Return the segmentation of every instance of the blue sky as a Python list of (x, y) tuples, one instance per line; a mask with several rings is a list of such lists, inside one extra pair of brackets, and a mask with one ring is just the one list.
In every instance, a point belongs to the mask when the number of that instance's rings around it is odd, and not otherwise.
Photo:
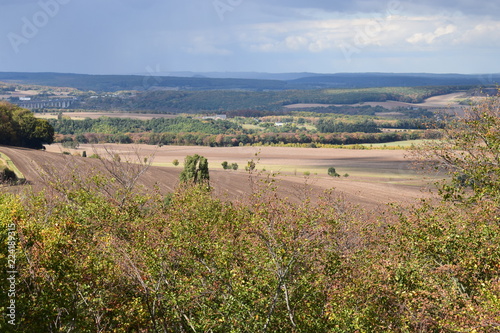
[(329, 73), (346, 72), (421, 72), (444, 73), (500, 73), (500, 2), (488, 0), (383, 0), (341, 0), (183, 0), (1, 0), (0, 5), (0, 71), (51, 72), (65, 72), (99, 74), (169, 73), (175, 71), (206, 71), (305, 72)]

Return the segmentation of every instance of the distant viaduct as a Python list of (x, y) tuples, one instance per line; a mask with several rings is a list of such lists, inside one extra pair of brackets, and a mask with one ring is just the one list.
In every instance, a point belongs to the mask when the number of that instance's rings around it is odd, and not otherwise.
[(55, 100), (39, 101), (20, 101), (16, 103), (20, 107), (32, 110), (35, 109), (39, 109), (47, 107), (60, 108), (66, 108), (70, 106), (72, 104), (73, 100), (67, 99), (53, 99)]

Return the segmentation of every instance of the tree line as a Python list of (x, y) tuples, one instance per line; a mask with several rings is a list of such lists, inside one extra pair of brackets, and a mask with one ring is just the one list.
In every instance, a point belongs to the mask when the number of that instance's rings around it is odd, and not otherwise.
[(367, 133), (380, 133), (381, 131), (378, 126), (375, 122), (371, 120), (367, 120), (359, 122), (353, 123), (348, 123), (331, 119), (320, 119), (316, 126), (319, 132), (324, 133), (341, 133), (345, 132), (350, 133), (358, 132)]
[(66, 135), (70, 134), (95, 133), (106, 133), (111, 134), (152, 132), (156, 133), (169, 132), (178, 133), (189, 132), (193, 132), (209, 134), (221, 134), (226, 133), (231, 130), (241, 130), (241, 126), (229, 121), (223, 120), (200, 120), (187, 117), (165, 118), (157, 118), (149, 120), (143, 120), (127, 118), (119, 118), (101, 117), (97, 119), (87, 118), (83, 120), (59, 119), (58, 120), (52, 119), (48, 121), (54, 128), (57, 133)]
[(259, 134), (223, 134), (213, 135), (201, 133), (149, 133), (131, 134), (123, 133), (119, 134), (89, 133), (81, 134), (74, 136), (60, 136), (57, 142), (62, 142), (75, 141), (79, 143), (133, 143), (157, 145), (194, 145), (216, 147), (228, 147), (248, 145), (264, 145), (313, 144), (347, 145), (352, 144), (375, 143), (384, 143), (397, 141), (423, 139), (434, 139), (439, 138), (439, 132), (433, 131), (406, 131), (404, 132), (370, 133), (333, 133), (329, 134), (319, 133), (268, 133), (264, 132)]
[[(412, 132), (382, 133), (377, 124), (371, 120), (354, 121), (348, 122), (331, 119), (318, 119), (316, 126), (318, 131), (309, 131), (290, 124), (278, 128), (272, 123), (263, 123), (263, 130), (246, 130), (236, 123), (225, 120), (201, 120), (183, 117), (179, 117), (171, 119), (163, 118), (148, 120), (113, 118), (102, 117), (98, 119), (72, 120), (68, 119), (50, 120), (59, 136), (57, 142), (75, 141), (82, 143), (139, 143), (173, 145), (200, 145), (216, 147), (222, 147), (258, 144), (329, 144), (336, 145), (370, 143), (380, 143), (428, 137), (431, 133)], [(406, 127), (397, 128), (415, 128), (410, 121)], [(398, 122), (390, 127), (407, 124)]]

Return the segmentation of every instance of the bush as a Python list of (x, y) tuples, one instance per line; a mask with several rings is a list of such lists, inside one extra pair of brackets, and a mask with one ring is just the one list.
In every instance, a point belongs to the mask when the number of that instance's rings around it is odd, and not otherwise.
[(228, 164), (228, 162), (226, 161), (222, 162), (221, 164), (224, 170), (229, 169)]
[[(197, 331), (230, 332), (324, 332), (332, 330), (325, 308), (328, 301), (329, 280), (323, 263), (330, 266), (335, 254), (334, 224), (331, 220), (331, 205), (324, 205), (318, 210), (303, 204), (291, 204), (274, 196), (266, 187), (251, 206), (220, 201), (199, 186), (181, 186), (173, 195), (140, 194), (125, 203), (110, 199), (100, 187), (114, 180), (94, 176), (95, 181), (74, 189), (62, 189), (71, 202), (61, 196), (45, 197), (41, 194), (29, 198), (30, 202), (22, 202), (20, 198), (0, 194), (0, 235), (6, 240), (13, 221), (19, 234), (24, 236), (17, 241), (22, 252), (17, 262), (16, 306), (20, 319), (15, 328), (20, 332), (39, 332), (66, 331), (69, 326), (80, 332), (108, 331), (179, 332)], [(5, 280), (9, 277), (6, 269), (0, 271), (0, 279)], [(0, 331), (6, 332), (8, 325), (0, 321)], [(9, 300), (5, 292), (0, 299), (5, 304)], [(6, 265), (7, 245), (2, 251)], [(43, 225), (39, 222), (40, 216), (44, 217)]]
[(334, 167), (330, 167), (328, 170), (328, 175), (332, 176), (333, 177), (339, 177), (341, 176), (337, 173), (335, 168)]
[(0, 169), (0, 183), (13, 183), (17, 181), (18, 180), (17, 176), (14, 171), (6, 167), (2, 168), (4, 169)]
[(61, 143), (64, 148), (73, 149), (77, 149), (79, 146), (79, 142), (71, 140), (67, 140), (69, 141), (64, 141)]
[(256, 166), (256, 163), (252, 160), (251, 160), (247, 162), (247, 166), (245, 166), (245, 170), (250, 172), (254, 170)]
[(178, 166), (179, 165), (179, 161), (176, 159), (174, 159), (172, 163), (174, 166)]
[(238, 166), (239, 167), (237, 163), (233, 163), (232, 162), (231, 167), (233, 170), (238, 170)]

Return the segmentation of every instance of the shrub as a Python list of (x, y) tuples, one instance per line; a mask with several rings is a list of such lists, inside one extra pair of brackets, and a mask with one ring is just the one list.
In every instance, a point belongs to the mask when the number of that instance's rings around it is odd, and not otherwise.
[(17, 176), (14, 171), (6, 167), (2, 168), (4, 169), (0, 169), (0, 183), (12, 183), (17, 181), (18, 180)]
[(73, 149), (77, 149), (79, 146), (79, 142), (75, 141), (74, 142), (71, 138), (70, 140), (64, 141), (61, 143), (64, 148)]
[(341, 176), (337, 173), (335, 168), (334, 167), (330, 167), (328, 170), (328, 175), (332, 176), (333, 177), (339, 177)]
[(174, 159), (172, 162), (172, 163), (174, 166), (178, 166), (179, 164), (179, 163), (178, 159)]
[(246, 167), (245, 165), (245, 170), (250, 172), (254, 170), (256, 166), (256, 164), (252, 159), (250, 162), (249, 160)]

